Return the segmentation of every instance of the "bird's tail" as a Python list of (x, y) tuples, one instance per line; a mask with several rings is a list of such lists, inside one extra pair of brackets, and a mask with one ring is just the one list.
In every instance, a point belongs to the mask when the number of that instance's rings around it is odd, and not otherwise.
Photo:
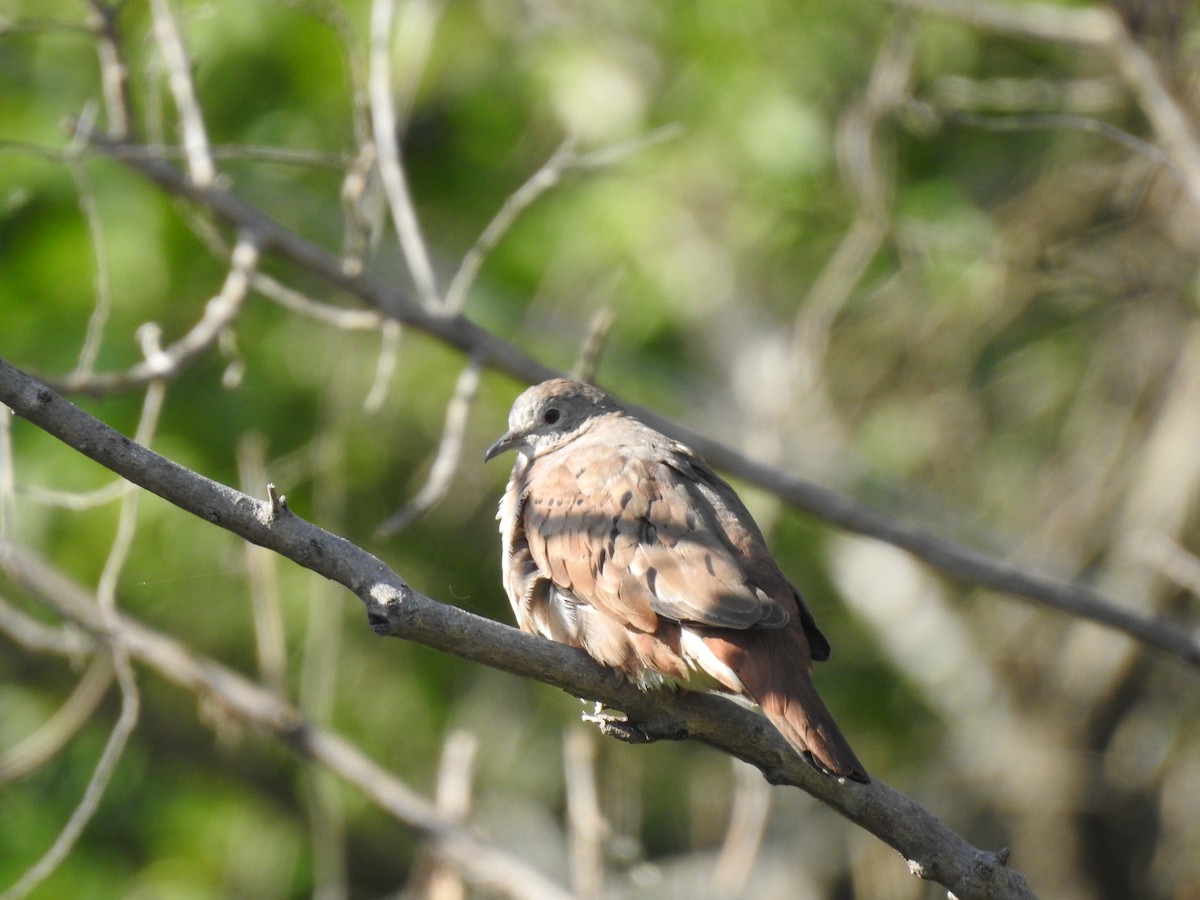
[(794, 749), (825, 773), (865, 783), (869, 782), (869, 777), (806, 673), (798, 672), (788, 679), (786, 690), (769, 685), (756, 699), (766, 716)]
[(704, 655), (697, 660), (698, 665), (731, 692), (745, 694), (755, 701), (779, 732), (797, 752), (825, 774), (867, 783), (869, 777), (819, 695), (810, 677), (811, 657), (807, 641), (799, 626), (774, 629), (712, 629), (703, 634)]

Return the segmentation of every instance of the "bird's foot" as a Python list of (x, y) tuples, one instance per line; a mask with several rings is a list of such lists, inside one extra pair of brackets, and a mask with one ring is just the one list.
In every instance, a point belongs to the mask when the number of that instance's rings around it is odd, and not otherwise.
[(631, 744), (641, 744), (655, 742), (661, 740), (682, 740), (688, 737), (687, 727), (677, 720), (664, 718), (664, 719), (634, 721), (624, 712), (610, 708), (597, 701), (592, 712), (584, 712), (581, 717), (583, 721), (595, 724), (603, 734)]

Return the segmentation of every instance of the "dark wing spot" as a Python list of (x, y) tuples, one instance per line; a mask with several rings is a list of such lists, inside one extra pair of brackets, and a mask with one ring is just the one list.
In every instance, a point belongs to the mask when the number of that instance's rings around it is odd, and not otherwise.
[(709, 575), (715, 577), (715, 570), (711, 554), (707, 552), (704, 557), (706, 568)]
[(620, 500), (620, 507), (623, 509), (630, 503), (633, 497), (633, 493), (632, 490), (627, 490), (622, 496)]
[(656, 583), (657, 571), (655, 567), (650, 567), (645, 574), (646, 581), (649, 591), (657, 596), (655, 588)]

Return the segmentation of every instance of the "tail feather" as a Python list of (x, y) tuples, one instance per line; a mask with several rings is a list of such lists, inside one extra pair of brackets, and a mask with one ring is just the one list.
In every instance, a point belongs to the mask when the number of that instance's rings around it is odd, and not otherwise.
[(866, 783), (870, 780), (863, 765), (858, 759), (807, 675), (799, 674), (792, 679), (787, 692), (775, 690), (767, 691), (758, 701), (764, 713), (793, 748), (827, 774)]
[(695, 658), (696, 664), (731, 692), (743, 693), (756, 702), (770, 721), (797, 752), (826, 774), (865, 783), (871, 780), (819, 695), (810, 677), (811, 657), (808, 644), (800, 625), (776, 629), (710, 630), (702, 635), (703, 653)]

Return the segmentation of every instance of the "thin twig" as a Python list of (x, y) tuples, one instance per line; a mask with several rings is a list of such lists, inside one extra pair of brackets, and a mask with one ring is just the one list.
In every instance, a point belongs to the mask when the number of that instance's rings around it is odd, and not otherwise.
[(799, 371), (801, 383), (812, 383), (823, 366), (832, 324), (860, 282), (891, 228), (892, 162), (881, 157), (879, 124), (909, 97), (914, 57), (914, 42), (909, 23), (901, 21), (893, 28), (877, 55), (866, 90), (839, 118), (836, 140), (837, 157), (842, 180), (855, 204), (855, 216), (812, 286), (794, 321), (792, 337), (793, 362)]
[(423, 486), (409, 503), (382, 523), (377, 530), (378, 537), (391, 537), (405, 529), (442, 499), (449, 489), (460, 459), (470, 410), (480, 383), (482, 366), (478, 359), (472, 358), (460, 374), (447, 409), (442, 438), (428, 476)]
[(752, 767), (734, 758), (732, 764), (734, 783), (734, 793), (729, 825), (718, 859), (714, 877), (715, 896), (723, 898), (736, 898), (742, 896), (760, 853), (770, 808), (771, 790)]
[(104, 329), (112, 310), (111, 287), (104, 228), (96, 206), (94, 190), (85, 166), (79, 161), (76, 153), (69, 153), (68, 158), (68, 168), (74, 180), (79, 201), (79, 206), (87, 228), (94, 261), (94, 278), (95, 304), (87, 326), (86, 336), (72, 378), (85, 379), (91, 375), (101, 345)]
[(149, 0), (154, 19), (154, 32), (168, 76), (168, 85), (174, 98), (178, 114), (182, 140), (189, 176), (193, 183), (200, 187), (212, 186), (216, 172), (191, 73), (191, 62), (178, 30), (176, 21), (168, 0)]
[(96, 47), (99, 60), (102, 87), (107, 117), (108, 134), (119, 140), (128, 140), (131, 136), (131, 124), (133, 120), (133, 107), (128, 68), (125, 59), (121, 35), (117, 25), (119, 9), (101, 0), (86, 0), (92, 14), (90, 25), (97, 36)]
[(487, 255), (502, 239), (519, 215), (547, 191), (559, 183), (563, 175), (569, 170), (596, 169), (612, 166), (649, 147), (672, 139), (683, 131), (677, 125), (666, 125), (640, 137), (583, 153), (576, 151), (577, 138), (569, 134), (546, 161), (504, 203), (465, 255), (447, 290), (444, 305), (448, 312), (459, 313), (464, 309), (469, 292)]
[(0, 403), (0, 544), (11, 538), (15, 531), (16, 521), (16, 502), (14, 460), (11, 437), (12, 410)]
[(112, 684), (114, 675), (111, 657), (101, 654), (96, 656), (62, 706), (36, 731), (0, 755), (0, 785), (22, 778), (58, 754), (91, 720), (96, 709)]
[(363, 403), (364, 412), (377, 413), (386, 401), (393, 379), (398, 358), (401, 339), (403, 335), (403, 327), (400, 322), (394, 319), (385, 319), (381, 327), (380, 344), (375, 375), (370, 389)]
[(64, 491), (35, 486), (22, 486), (19, 493), (22, 498), (31, 502), (57, 507), (73, 511), (81, 511), (98, 507), (116, 501), (124, 495), (126, 487), (124, 481), (118, 480), (90, 491)]
[[(472, 733), (460, 729), (452, 732), (444, 741), (438, 773), (435, 801), (439, 812), (449, 820), (461, 825), (467, 822), (472, 800), (474, 767), (479, 742)], [(467, 896), (461, 876), (457, 869), (435, 853), (424, 870), (419, 872), (414, 880), (425, 884), (419, 894), (424, 900), (462, 900)]]
[[(314, 725), (326, 726), (332, 718), (338, 696), (339, 657), (344, 625), (334, 600), (335, 588), (324, 578), (309, 578), (308, 583), (308, 610), (299, 680), (299, 705), (304, 714)], [(347, 892), (347, 853), (345, 815), (341, 793), (333, 790), (327, 774), (312, 766), (307, 774), (306, 787), (309, 827), (312, 841), (314, 878), (318, 893), (333, 897), (344, 897)], [(313, 464), (313, 509), (322, 519), (337, 523), (343, 521), (346, 487), (342, 478), (345, 450), (337, 428), (325, 428), (315, 445)], [(347, 408), (347, 404), (335, 398), (322, 405), (338, 410)], [(334, 385), (334, 390), (351, 391), (350, 384)]]
[[(207, 303), (202, 317), (186, 334), (173, 344), (147, 355), (147, 359), (122, 373), (84, 373), (76, 371), (62, 381), (62, 389), (96, 393), (127, 389), (170, 378), (180, 369), (212, 345), (237, 316), (248, 289), (250, 277), (258, 262), (258, 250), (251, 241), (242, 238), (232, 253), (232, 265), (219, 293)], [(148, 333), (157, 333), (153, 327)]]
[(73, 625), (59, 626), (49, 625), (21, 611), (0, 596), (0, 631), (7, 635), (11, 640), (27, 650), (37, 653), (48, 653), (68, 657), (73, 664), (91, 654), (94, 648), (91, 641), (83, 636)]
[[(341, 170), (352, 162), (345, 154), (331, 152), (259, 145), (222, 145), (210, 146), (210, 156), (215, 160), (229, 160), (243, 162), (260, 162), (291, 166), (303, 166)], [(0, 143), (0, 151), (26, 153), (49, 161), (66, 162), (79, 156), (78, 152), (70, 147), (57, 147), (23, 140), (3, 139)], [(123, 144), (123, 149), (114, 154), (112, 158), (186, 160), (186, 154), (180, 147), (159, 143)], [(78, 133), (83, 131), (77, 123), (67, 122), (73, 132)]]
[(1098, 8), (1071, 9), (1039, 2), (1015, 4), (976, 0), (887, 0), (893, 5), (915, 11), (948, 17), (982, 29), (1070, 45), (1102, 47), (1112, 40), (1117, 20), (1109, 11)]
[(608, 826), (601, 809), (596, 787), (594, 735), (590, 732), (577, 728), (568, 732), (564, 741), (564, 764), (568, 828), (568, 849), (573, 893), (581, 900), (600, 900), (604, 895), (604, 849), (608, 835)]
[(381, 328), (387, 319), (376, 310), (350, 309), (335, 306), (315, 300), (261, 272), (254, 272), (251, 279), (253, 289), (292, 312), (337, 329), (348, 331), (373, 331)]
[(577, 381), (593, 383), (607, 336), (615, 319), (613, 311), (610, 307), (601, 307), (592, 316), (574, 368), (570, 376)]
[[(252, 544), (246, 544), (244, 548), (254, 627), (254, 634), (259, 676), (265, 686), (282, 698), (288, 697), (286, 676), (287, 670), (287, 654), (282, 606), (274, 554)], [(245, 493), (255, 493), (268, 483), (265, 439), (261, 433), (253, 432), (244, 436), (238, 441), (236, 454), (239, 481)]]
[(541, 165), (529, 179), (510, 195), (465, 255), (446, 293), (445, 306), (447, 310), (457, 314), (463, 310), (469, 292), (488, 253), (496, 246), (518, 216), (544, 193), (558, 183), (562, 173), (574, 159), (576, 139), (568, 135), (546, 162)]
[(1139, 100), (1140, 106), (1157, 134), (1166, 155), (1173, 161), (1175, 169), (1182, 174), (1187, 189), (1195, 204), (1200, 205), (1200, 141), (1194, 117), (1175, 96), (1164, 81), (1160, 70), (1146, 48), (1133, 38), (1115, 13), (1108, 11), (1117, 22), (1114, 39), (1109, 46), (1115, 66)]
[(369, 91), (375, 144), (378, 154), (380, 173), (403, 255), (422, 303), (430, 311), (441, 305), (429, 253), (420, 229), (402, 161), (399, 142), (397, 109), (392, 90), (390, 55), (397, 0), (374, 0), (372, 7)]
[(1177, 585), (1187, 590), (1196, 598), (1200, 598), (1200, 558), (1184, 549), (1174, 540), (1161, 532), (1155, 531), (1139, 536), (1134, 543), (1134, 548), (1138, 555)]

